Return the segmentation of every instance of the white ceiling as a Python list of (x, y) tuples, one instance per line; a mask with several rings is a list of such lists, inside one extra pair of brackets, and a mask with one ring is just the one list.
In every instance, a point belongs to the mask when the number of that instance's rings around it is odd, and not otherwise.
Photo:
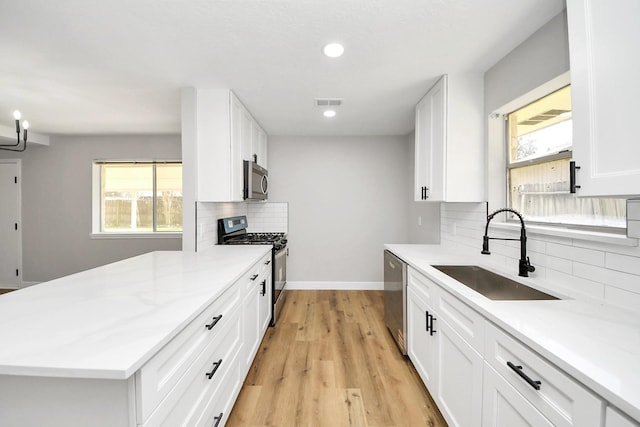
[[(12, 125), (11, 111), (19, 108), (35, 132), (50, 134), (180, 133), (180, 87), (231, 88), (270, 135), (382, 135), (405, 134), (413, 130), (413, 107), (440, 74), (486, 70), (564, 8), (564, 0), (55, 0), (0, 0), (0, 124)], [(339, 97), (345, 99), (335, 118), (325, 119), (313, 101), (315, 97)], [(320, 53), (324, 44), (330, 41), (342, 41), (346, 50), (342, 58), (330, 59)]]

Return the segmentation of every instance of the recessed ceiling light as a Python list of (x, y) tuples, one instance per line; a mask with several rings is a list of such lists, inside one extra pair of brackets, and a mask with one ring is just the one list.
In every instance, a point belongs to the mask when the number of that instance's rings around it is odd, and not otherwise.
[(327, 110), (323, 112), (323, 114), (324, 116), (330, 118), (330, 117), (334, 117), (336, 114), (337, 113), (333, 110)]
[(323, 53), (327, 56), (333, 58), (341, 56), (344, 52), (344, 46), (338, 43), (330, 43), (326, 45), (325, 45), (323, 49)]

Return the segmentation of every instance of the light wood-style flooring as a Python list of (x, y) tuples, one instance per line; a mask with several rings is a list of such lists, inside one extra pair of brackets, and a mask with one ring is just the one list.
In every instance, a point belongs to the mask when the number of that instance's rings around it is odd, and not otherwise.
[(286, 303), (276, 328), (269, 328), (256, 357), (226, 426), (332, 426), (421, 426), (440, 427), (446, 424), (408, 359), (401, 355), (383, 321), (383, 293), (379, 291), (289, 291)]
[(15, 290), (13, 289), (0, 289), (0, 295), (13, 291)]

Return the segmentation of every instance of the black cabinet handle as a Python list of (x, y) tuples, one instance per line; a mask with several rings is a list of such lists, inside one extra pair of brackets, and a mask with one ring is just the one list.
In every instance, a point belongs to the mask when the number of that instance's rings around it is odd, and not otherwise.
[(266, 294), (266, 280), (263, 280), (261, 283), (261, 290), (260, 295), (263, 296)]
[(574, 194), (575, 192), (576, 194), (576, 189), (582, 188), (581, 187), (580, 185), (576, 185), (576, 170), (580, 170), (580, 166), (576, 166), (575, 161), (570, 161), (570, 193)]
[(249, 279), (253, 281), (259, 276), (259, 274), (255, 274)]
[(222, 314), (219, 315), (214, 317), (213, 318), (212, 323), (204, 325), (208, 330), (210, 330), (221, 320), (222, 316)]
[(536, 390), (540, 390), (541, 386), (541, 381), (534, 380), (532, 379), (522, 371), (522, 366), (516, 365), (509, 361), (507, 361), (507, 365), (514, 371), (523, 379)]
[(217, 360), (219, 361), (213, 363), (213, 367), (212, 371), (205, 374), (208, 378), (210, 381), (220, 366), (222, 361), (222, 359)]
[(430, 323), (429, 327), (430, 331), (429, 331), (431, 336), (433, 336), (436, 331), (434, 328), (433, 321), (436, 320), (437, 320), (433, 315), (429, 315), (430, 319)]
[(221, 412), (218, 416), (214, 417), (215, 423), (214, 422), (214, 427), (217, 427), (221, 421), (223, 417), (223, 413)]
[(429, 332), (429, 312), (427, 311), (425, 311), (425, 328), (426, 332)]
[(268, 260), (263, 264), (268, 265), (271, 263), (271, 260)]

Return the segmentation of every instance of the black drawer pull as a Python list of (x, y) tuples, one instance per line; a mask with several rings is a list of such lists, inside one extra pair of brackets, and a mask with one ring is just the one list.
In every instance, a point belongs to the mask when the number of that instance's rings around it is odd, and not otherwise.
[(261, 290), (260, 294), (261, 296), (265, 296), (266, 292), (266, 280), (263, 280), (261, 283)]
[(429, 315), (430, 319), (430, 323), (429, 327), (430, 331), (429, 331), (431, 336), (433, 336), (435, 332), (437, 332), (434, 328), (433, 320), (437, 320), (433, 315)]
[(533, 380), (522, 371), (522, 366), (516, 365), (509, 361), (507, 361), (507, 365), (536, 390), (540, 390), (541, 386), (541, 381), (539, 381)]
[(222, 361), (222, 359), (221, 359), (216, 362), (213, 363), (213, 367), (212, 371), (205, 374), (208, 378), (210, 381), (220, 366)]
[(214, 317), (213, 318), (212, 323), (204, 325), (208, 330), (210, 330), (221, 320), (222, 316), (222, 314), (219, 315)]
[(271, 263), (271, 260), (268, 260), (263, 264), (268, 265)]
[(221, 421), (223, 417), (223, 413), (221, 412), (218, 416), (214, 417), (215, 423), (214, 422), (214, 427), (217, 427)]
[(429, 321), (429, 312), (427, 311), (425, 311), (425, 327), (426, 332), (429, 332), (429, 326), (430, 328)]
[(249, 279), (253, 281), (259, 276), (259, 274), (255, 274)]

